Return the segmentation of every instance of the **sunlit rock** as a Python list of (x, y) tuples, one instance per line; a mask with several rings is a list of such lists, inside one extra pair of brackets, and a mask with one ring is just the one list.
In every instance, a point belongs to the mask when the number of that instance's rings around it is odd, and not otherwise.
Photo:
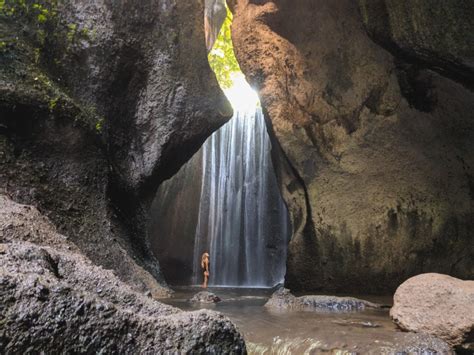
[(394, 305), (390, 312), (390, 316), (397, 325), (404, 330), (432, 334), (444, 340), (452, 346), (460, 345), (465, 342), (474, 342), (474, 281), (465, 281), (441, 274), (430, 273), (416, 276), (405, 281), (397, 290), (394, 296)]

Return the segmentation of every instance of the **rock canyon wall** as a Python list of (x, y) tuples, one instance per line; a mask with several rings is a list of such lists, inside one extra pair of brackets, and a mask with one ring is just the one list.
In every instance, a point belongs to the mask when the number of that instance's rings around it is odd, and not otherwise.
[(152, 255), (146, 241), (145, 220), (155, 192), (161, 181), (175, 173), (211, 133), (231, 117), (232, 111), (208, 65), (204, 31), (204, 3), (176, 1), (99, 1), (37, 2), (7, 2), (0, 15), (0, 157), (0, 190), (16, 201), (35, 205), (95, 263), (114, 270), (118, 276), (140, 290), (150, 290), (158, 295), (162, 290), (157, 283), (163, 281), (157, 261)]
[(435, 271), (463, 278), (474, 278), (474, 171), (474, 95), (472, 91), (474, 7), (470, 1), (445, 1), (441, 7), (436, 1), (401, 1), (247, 0), (230, 1), (234, 17), (232, 32), (237, 58), (250, 83), (258, 89), (274, 141), (274, 160), (293, 223), (293, 236), (289, 246), (286, 281), (288, 288), (303, 290), (328, 290), (350, 292), (391, 292), (408, 277), (422, 272)]
[[(474, 277), (473, 208), (474, 190), (473, 169), (474, 160), (473, 27), (474, 9), (471, 1), (446, 1), (441, 8), (436, 0), (410, 1), (236, 0), (228, 2), (234, 12), (233, 39), (240, 65), (250, 82), (258, 88), (273, 143), (273, 162), (291, 215), (293, 236), (290, 242), (286, 282), (291, 289), (389, 292), (408, 277), (422, 272), (435, 271), (463, 278)], [(141, 290), (151, 289), (161, 293), (162, 274), (147, 242), (145, 223), (157, 187), (195, 153), (208, 136), (231, 117), (231, 110), (207, 64), (204, 28), (204, 1), (72, 1), (39, 3), (53, 7), (40, 17), (33, 11), (1, 12), (0, 21), (0, 190), (17, 202), (35, 205), (94, 262), (115, 271), (119, 277)]]

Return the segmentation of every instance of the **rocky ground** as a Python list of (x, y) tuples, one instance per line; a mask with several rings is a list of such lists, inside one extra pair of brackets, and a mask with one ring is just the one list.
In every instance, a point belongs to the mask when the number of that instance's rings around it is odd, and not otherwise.
[(33, 207), (15, 203), (5, 196), (0, 196), (0, 257), (2, 266), (0, 270), (0, 349), (2, 353), (25, 353), (40, 350), (47, 352), (99, 352), (138, 353), (189, 352), (240, 353), (245, 351), (245, 345), (242, 337), (229, 319), (216, 312), (204, 310), (195, 312), (183, 312), (173, 307), (162, 304), (152, 298), (150, 293), (142, 294), (134, 291), (111, 271), (95, 265), (89, 260), (64, 236), (57, 233), (53, 225)]

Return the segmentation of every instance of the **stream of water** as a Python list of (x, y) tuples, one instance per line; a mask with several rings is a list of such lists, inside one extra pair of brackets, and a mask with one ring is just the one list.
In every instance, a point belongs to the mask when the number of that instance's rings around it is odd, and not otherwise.
[(271, 146), (262, 112), (259, 106), (236, 110), (233, 118), (209, 138), (201, 148), (202, 160), (202, 183), (198, 222), (196, 229), (194, 248), (194, 284), (200, 284), (202, 276), (200, 259), (203, 252), (210, 251), (210, 285), (232, 287), (271, 287), (282, 282), (285, 274), (286, 247), (290, 233), (287, 210), (280, 194), (271, 161)]
[[(367, 310), (360, 312), (348, 312), (322, 313), (307, 311), (292, 312), (267, 309), (264, 305), (273, 291), (266, 289), (209, 289), (221, 298), (222, 302), (215, 304), (193, 304), (188, 300), (202, 288), (177, 288), (173, 297), (161, 301), (188, 311), (205, 308), (221, 312), (230, 318), (244, 336), (249, 354), (381, 354), (396, 353), (390, 349), (406, 348), (406, 334), (399, 331), (389, 317), (388, 309)], [(362, 296), (366, 299), (383, 304), (388, 304), (392, 302), (391, 297), (373, 297)], [(422, 354), (434, 354), (434, 352), (425, 352)]]

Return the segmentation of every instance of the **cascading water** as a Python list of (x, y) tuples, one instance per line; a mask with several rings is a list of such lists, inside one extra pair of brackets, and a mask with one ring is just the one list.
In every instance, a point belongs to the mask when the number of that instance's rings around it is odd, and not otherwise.
[(261, 109), (256, 106), (252, 108), (237, 109), (232, 119), (206, 141), (202, 149), (202, 184), (198, 224), (196, 230), (194, 249), (194, 281), (197, 285), (202, 279), (200, 260), (203, 251), (210, 251), (210, 286), (220, 286), (271, 287), (283, 281), (286, 261), (286, 246), (288, 242), (289, 230), (286, 206), (281, 198), (272, 166), (270, 152), (271, 146)]
[(210, 286), (241, 287), (271, 287), (283, 281), (286, 268), (286, 254), (290, 233), (288, 213), (278, 187), (271, 160), (271, 144), (257, 96), (241, 75), (233, 88), (225, 91), (234, 108), (234, 116), (230, 121), (209, 137), (193, 158), (171, 179), (163, 183), (156, 195), (152, 215), (151, 244), (160, 261), (169, 282), (201, 284), (204, 279), (200, 263), (202, 254), (207, 251), (210, 255)]
[(271, 146), (264, 119), (256, 93), (249, 86), (241, 72), (233, 51), (230, 28), (232, 15), (223, 0), (205, 0), (206, 41), (209, 53), (209, 62), (234, 109), (234, 117), (206, 141), (198, 153), (171, 179), (162, 184), (156, 195), (152, 210), (152, 220), (150, 231), (152, 248), (158, 257), (164, 272), (170, 282), (200, 284), (203, 280), (203, 271), (201, 267), (201, 256), (205, 251), (210, 253), (210, 286), (241, 287), (271, 287), (283, 281), (286, 268), (286, 255), (290, 232), (287, 210), (281, 196), (271, 162)]

